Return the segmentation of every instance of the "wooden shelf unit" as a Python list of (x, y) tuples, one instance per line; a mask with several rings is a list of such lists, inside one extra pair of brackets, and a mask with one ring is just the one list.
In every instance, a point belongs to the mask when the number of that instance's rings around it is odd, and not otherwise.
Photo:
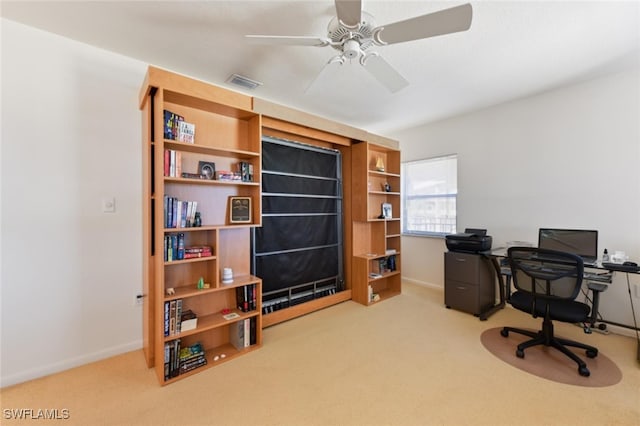
[[(400, 189), (400, 154), (398, 150), (366, 142), (362, 142), (352, 145), (353, 231), (353, 274), (352, 299), (365, 305), (376, 303), (371, 299), (371, 294), (377, 294), (381, 301), (401, 293), (401, 251), (400, 208), (401, 204)], [(395, 260), (395, 270), (383, 272), (380, 277), (372, 277), (371, 274), (379, 272), (378, 267), (381, 260), (385, 261), (393, 256)], [(381, 218), (383, 202), (392, 206), (392, 218)], [(381, 162), (384, 166), (384, 170), (377, 169)]]
[[(262, 343), (262, 280), (250, 274), (250, 228), (261, 225), (261, 116), (251, 111), (252, 98), (150, 66), (140, 96), (143, 124), (143, 184), (144, 292), (147, 297), (144, 309), (144, 350), (148, 367), (155, 367), (159, 382), (165, 385), (259, 348)], [(252, 182), (211, 180), (164, 176), (164, 150), (175, 150), (181, 153), (182, 172), (198, 173), (198, 161), (214, 162), (216, 170), (237, 171), (238, 162), (249, 162), (254, 169)], [(176, 377), (165, 378), (165, 344), (178, 339), (182, 348), (200, 342), (205, 349), (207, 364)], [(165, 197), (174, 197), (183, 201), (196, 201), (202, 220), (201, 227), (165, 227), (164, 208)], [(191, 309), (198, 317), (197, 328), (165, 337), (165, 301), (182, 300), (183, 310)], [(165, 260), (164, 237), (183, 233), (185, 246), (204, 245), (212, 247), (212, 256), (179, 260)], [(193, 144), (164, 139), (164, 109), (182, 116), (186, 122), (195, 124), (195, 140)], [(232, 324), (255, 317), (255, 344), (239, 351), (231, 344), (230, 331)], [(252, 197), (252, 222), (248, 224), (230, 224), (228, 200), (232, 196)], [(256, 285), (256, 308), (248, 312), (237, 311), (236, 287)], [(234, 279), (232, 284), (222, 284), (222, 268), (233, 268)], [(221, 312), (225, 308), (240, 315), (232, 320), (223, 319)], [(197, 289), (197, 283), (201, 277), (210, 288)], [(167, 294), (170, 287), (175, 294)]]

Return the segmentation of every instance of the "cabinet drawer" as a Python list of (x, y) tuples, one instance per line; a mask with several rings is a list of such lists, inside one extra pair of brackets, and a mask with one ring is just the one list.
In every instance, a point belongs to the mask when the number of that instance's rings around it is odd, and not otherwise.
[(451, 280), (469, 283), (472, 284), (477, 284), (479, 279), (480, 256), (473, 254), (450, 252), (445, 252), (445, 280)]
[(477, 285), (456, 281), (448, 280), (445, 285), (445, 305), (450, 308), (473, 314), (479, 314), (478, 297), (478, 292), (479, 290)]

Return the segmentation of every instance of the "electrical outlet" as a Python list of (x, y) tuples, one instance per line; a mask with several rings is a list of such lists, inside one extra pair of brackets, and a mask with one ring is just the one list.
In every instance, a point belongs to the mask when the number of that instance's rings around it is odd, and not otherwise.
[(136, 294), (134, 297), (134, 306), (142, 306), (144, 302), (144, 295), (140, 294)]
[(640, 284), (633, 284), (634, 292), (634, 297), (640, 299)]

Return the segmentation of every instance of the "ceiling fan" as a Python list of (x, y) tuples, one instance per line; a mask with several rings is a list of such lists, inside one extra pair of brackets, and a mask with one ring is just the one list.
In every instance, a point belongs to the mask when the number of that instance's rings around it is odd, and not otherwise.
[(361, 10), (361, 0), (335, 0), (337, 16), (331, 19), (328, 25), (328, 37), (300, 36), (245, 35), (250, 42), (264, 44), (311, 46), (321, 47), (330, 46), (340, 52), (325, 64), (325, 68), (336, 63), (342, 65), (348, 60), (359, 59), (360, 64), (391, 92), (395, 93), (409, 84), (407, 80), (376, 52), (369, 49), (373, 46), (382, 46), (464, 31), (470, 28), (472, 17), (472, 8), (469, 3), (381, 26), (376, 26), (373, 16)]

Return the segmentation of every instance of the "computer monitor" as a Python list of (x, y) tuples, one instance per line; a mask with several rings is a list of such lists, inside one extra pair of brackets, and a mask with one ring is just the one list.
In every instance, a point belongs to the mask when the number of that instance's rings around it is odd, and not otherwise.
[(582, 257), (586, 263), (592, 263), (597, 260), (598, 252), (598, 230), (592, 230), (559, 229), (545, 228), (540, 228), (538, 238), (538, 247), (541, 248), (573, 253)]

